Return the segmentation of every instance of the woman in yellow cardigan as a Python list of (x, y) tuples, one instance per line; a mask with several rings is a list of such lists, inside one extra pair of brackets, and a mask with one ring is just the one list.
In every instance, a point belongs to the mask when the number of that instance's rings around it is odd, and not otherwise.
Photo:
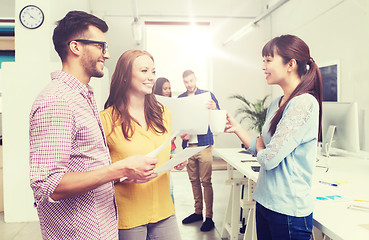
[[(117, 63), (112, 79), (109, 96), (105, 106), (105, 110), (100, 113), (101, 120), (105, 131), (112, 162), (118, 161), (132, 155), (146, 155), (158, 147), (170, 137), (171, 131), (171, 115), (168, 109), (159, 103), (151, 92), (155, 81), (155, 72), (154, 59), (148, 52), (140, 50), (129, 50), (122, 54)], [(170, 194), (169, 171), (148, 182), (144, 183), (133, 182), (128, 179), (114, 185), (119, 218), (119, 239), (133, 239), (137, 240), (156, 239), (181, 239), (174, 211), (174, 206)], [(156, 157), (158, 161), (158, 167), (170, 159), (170, 143)], [(186, 164), (180, 164), (175, 169), (183, 169)]]

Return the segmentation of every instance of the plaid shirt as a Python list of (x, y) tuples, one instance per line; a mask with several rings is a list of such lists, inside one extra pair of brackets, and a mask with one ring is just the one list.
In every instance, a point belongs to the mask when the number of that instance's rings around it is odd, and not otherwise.
[[(202, 146), (213, 145), (214, 143), (213, 135), (211, 131), (209, 126), (207, 134), (199, 135), (197, 135), (198, 141), (198, 146)], [(220, 109), (218, 102), (214, 94), (210, 92), (212, 100), (216, 103), (217, 109)], [(195, 92), (195, 95), (203, 93), (208, 92), (208, 91), (197, 88)], [(184, 140), (183, 139), (182, 144), (183, 149), (185, 149), (186, 148), (188, 144), (188, 140)], [(188, 92), (187, 91), (178, 96), (178, 98), (182, 97), (186, 97), (188, 96)]]
[(30, 118), (30, 180), (40, 221), (42, 235), (44, 239), (90, 239), (118, 239), (117, 218), (113, 184), (107, 183), (95, 189), (75, 197), (54, 202), (50, 197), (66, 172), (86, 172), (106, 166), (110, 164), (110, 156), (91, 87), (82, 83), (72, 76), (64, 72), (53, 72), (51, 83), (39, 94), (32, 107)]

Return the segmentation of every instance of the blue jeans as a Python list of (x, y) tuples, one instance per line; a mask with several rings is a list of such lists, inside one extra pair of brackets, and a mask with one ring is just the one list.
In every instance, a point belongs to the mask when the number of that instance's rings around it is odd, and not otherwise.
[(257, 236), (258, 240), (309, 240), (312, 234), (313, 220), (312, 213), (305, 217), (296, 217), (283, 214), (275, 212), (264, 207), (260, 204), (256, 202), (256, 222)]

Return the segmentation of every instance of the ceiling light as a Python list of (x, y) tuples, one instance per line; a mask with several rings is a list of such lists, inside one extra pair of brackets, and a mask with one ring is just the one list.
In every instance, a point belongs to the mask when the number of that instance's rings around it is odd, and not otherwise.
[(223, 43), (224, 46), (228, 44), (230, 42), (239, 40), (241, 38), (253, 30), (258, 22), (270, 14), (281, 6), (289, 0), (281, 0), (270, 6), (268, 6), (268, 9), (263, 13), (259, 16), (257, 17), (245, 26), (232, 35), (224, 42)]

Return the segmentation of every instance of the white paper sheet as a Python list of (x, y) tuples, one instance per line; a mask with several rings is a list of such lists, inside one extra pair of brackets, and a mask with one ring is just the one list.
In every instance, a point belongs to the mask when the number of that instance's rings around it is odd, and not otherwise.
[(169, 138), (160, 146), (158, 148), (147, 154), (146, 155), (146, 156), (154, 158), (158, 155), (171, 140), (178, 135), (179, 131), (174, 131), (176, 132), (173, 132)]
[(181, 134), (187, 133), (191, 135), (197, 135), (206, 134), (208, 129), (209, 123), (209, 110), (207, 109), (207, 105), (211, 98), (210, 92), (199, 94), (181, 98), (173, 98), (156, 95), (157, 100), (165, 106), (171, 111), (172, 115), (172, 132), (179, 130)]
[(165, 163), (156, 169), (155, 168), (154, 172), (159, 174), (160, 173), (170, 170), (175, 166), (185, 161), (194, 155), (209, 146), (203, 146), (201, 147), (188, 147), (174, 156), (173, 158), (169, 160)]
[[(169, 138), (160, 146), (158, 148), (147, 154), (146, 155), (146, 156), (154, 158), (158, 155), (171, 140), (178, 135), (179, 131), (174, 131), (176, 132), (173, 132)], [(120, 178), (120, 182), (122, 182), (128, 178), (126, 177), (122, 177), (124, 178)]]

